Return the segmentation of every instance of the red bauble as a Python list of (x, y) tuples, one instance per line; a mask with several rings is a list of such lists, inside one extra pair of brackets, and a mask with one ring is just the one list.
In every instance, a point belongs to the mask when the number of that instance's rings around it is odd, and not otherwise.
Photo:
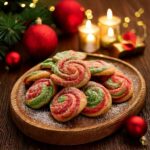
[(29, 54), (35, 58), (39, 59), (48, 57), (56, 48), (58, 43), (58, 41), (56, 33), (52, 28), (47, 25), (41, 24), (36, 24), (31, 26), (25, 31), (23, 39), (23, 42), (29, 53)]
[(132, 116), (128, 118), (126, 122), (126, 129), (129, 134), (134, 137), (138, 137), (137, 138), (141, 137), (146, 133), (147, 129), (147, 125), (146, 121), (142, 118), (138, 116)]
[(73, 0), (62, 0), (55, 6), (55, 10), (53, 14), (54, 18), (54, 21), (55, 19), (57, 25), (61, 28), (63, 32), (68, 33), (73, 33), (77, 32), (78, 26), (83, 22), (84, 16), (84, 9), (77, 1)]
[(8, 66), (9, 65), (11, 67), (15, 67), (19, 65), (20, 63), (21, 57), (19, 53), (14, 51), (13, 51), (9, 53), (8, 53), (5, 58), (5, 60)]

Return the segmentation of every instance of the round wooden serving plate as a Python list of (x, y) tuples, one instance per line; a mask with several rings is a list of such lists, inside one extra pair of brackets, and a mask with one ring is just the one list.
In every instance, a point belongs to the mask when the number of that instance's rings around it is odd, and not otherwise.
[(47, 143), (51, 144), (64, 145), (73, 145), (82, 144), (98, 140), (103, 138), (111, 134), (117, 130), (121, 125), (124, 120), (129, 116), (138, 113), (142, 108), (144, 104), (145, 100), (144, 101), (146, 90), (145, 81), (139, 71), (131, 65), (121, 60), (101, 55), (90, 55), (87, 59), (101, 59), (105, 61), (110, 62), (123, 72), (128, 78), (132, 80), (134, 88), (134, 92), (132, 98), (127, 102), (119, 104), (113, 104), (112, 108), (105, 115), (95, 118), (91, 118), (80, 115), (73, 119), (65, 123), (60, 123), (56, 121), (51, 117), (50, 112), (48, 106), (39, 110), (34, 110), (29, 108), (24, 104), (25, 94), (25, 87), (23, 81), (26, 75), (30, 72), (39, 69), (39, 65), (35, 66), (19, 78), (13, 88), (11, 95), (11, 111), (12, 117), (14, 122), (21, 131), (28, 136), (36, 140)]

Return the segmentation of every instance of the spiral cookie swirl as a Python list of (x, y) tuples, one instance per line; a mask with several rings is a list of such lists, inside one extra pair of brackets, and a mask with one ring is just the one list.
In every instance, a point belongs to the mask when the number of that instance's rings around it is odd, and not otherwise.
[(132, 96), (133, 92), (133, 86), (131, 81), (124, 75), (121, 73), (117, 72), (105, 80), (105, 82), (103, 82), (103, 84), (109, 91), (112, 97), (113, 101), (113, 102), (120, 103), (126, 101)]
[(87, 105), (82, 112), (82, 114), (87, 115), (85, 116), (93, 117), (98, 116), (107, 112), (110, 108), (112, 104), (112, 101), (111, 96), (109, 92), (105, 87), (98, 83), (91, 81), (83, 88), (85, 94), (87, 97)]
[(52, 81), (50, 80), (52, 79), (48, 79), (44, 78), (38, 80), (28, 89), (26, 93), (25, 100), (26, 105), (32, 108), (36, 109), (40, 108), (49, 102), (54, 94), (55, 94), (56, 90), (56, 88)]
[(49, 78), (51, 73), (48, 71), (40, 70), (36, 70), (38, 71), (34, 71), (28, 74), (24, 80), (24, 83), (28, 85), (29, 84), (39, 79), (44, 78)]
[(56, 54), (56, 55), (52, 58), (57, 61), (61, 59), (68, 58), (77, 59), (82, 60), (86, 58), (87, 54), (85, 53), (72, 50), (67, 50), (69, 51), (64, 51)]
[(64, 122), (69, 120), (76, 116), (83, 110), (87, 103), (86, 97), (84, 93), (78, 89), (73, 87), (67, 87), (69, 88), (65, 88), (56, 95), (53, 99), (50, 106), (51, 113), (52, 115), (57, 121)]
[(40, 64), (40, 68), (43, 69), (51, 69), (51, 68), (53, 64), (54, 63), (52, 58), (49, 58), (47, 59)]
[(54, 73), (55, 74), (51, 74), (51, 78), (55, 84), (60, 85), (66, 87), (78, 87), (78, 88), (83, 86), (90, 80), (91, 76), (91, 74), (89, 68), (85, 65), (84, 61), (80, 60), (76, 60), (64, 59), (63, 60), (59, 60), (57, 64), (53, 64), (52, 66), (52, 70)]
[(95, 76), (111, 75), (115, 72), (115, 67), (112, 65), (104, 61), (100, 60), (93, 60), (89, 61), (85, 61), (86, 64), (90, 70), (92, 75)]

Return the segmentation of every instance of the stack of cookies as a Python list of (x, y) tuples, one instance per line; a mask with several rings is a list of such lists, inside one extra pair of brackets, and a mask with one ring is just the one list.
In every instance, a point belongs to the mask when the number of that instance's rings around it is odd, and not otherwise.
[(50, 112), (54, 119), (60, 122), (64, 122), (70, 120), (76, 116), (80, 114), (90, 117), (96, 117), (108, 112), (112, 105), (112, 103), (121, 103), (129, 100), (133, 93), (133, 87), (132, 83), (120, 70), (116, 69), (113, 65), (102, 60), (87, 60), (86, 57), (87, 57), (86, 53), (78, 52), (71, 50), (55, 54), (54, 58), (49, 58), (40, 64), (40, 69), (36, 71), (29, 73), (24, 80), (25, 85), (28, 87), (26, 93), (25, 100), (25, 104), (29, 107), (33, 109), (38, 109), (50, 103)]

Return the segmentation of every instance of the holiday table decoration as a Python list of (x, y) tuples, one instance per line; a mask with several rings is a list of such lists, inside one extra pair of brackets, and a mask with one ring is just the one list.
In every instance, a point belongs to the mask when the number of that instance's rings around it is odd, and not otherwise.
[[(111, 9), (108, 9), (107, 12), (107, 16), (105, 16), (99, 17), (98, 22), (98, 26), (99, 26), (101, 31), (100, 36), (101, 34), (101, 41), (103, 45), (103, 42), (105, 46), (105, 41), (108, 41), (106, 40), (105, 39), (106, 36), (110, 37), (108, 35), (108, 33), (111, 31), (108, 31), (112, 29), (114, 33), (113, 38), (114, 39), (113, 42), (117, 40), (117, 38), (120, 34), (120, 27), (121, 19), (119, 17), (115, 16), (113, 16), (113, 13)], [(111, 34), (110, 35), (111, 37)]]
[(142, 117), (138, 116), (130, 116), (126, 121), (125, 126), (128, 133), (130, 135), (133, 137), (138, 138), (140, 138), (145, 135), (145, 134), (147, 130), (147, 124), (146, 122)]
[(39, 19), (38, 17), (37, 24), (31, 26), (25, 31), (23, 39), (23, 42), (28, 51), (30, 55), (36, 58), (45, 58), (49, 56), (52, 52), (54, 52), (57, 46), (58, 41), (57, 36), (54, 30), (49, 26), (41, 23), (40, 17)]
[(111, 56), (115, 57), (119, 57), (120, 58), (133, 55), (137, 54), (141, 54), (143, 53), (145, 48), (145, 44), (142, 37), (136, 35), (135, 31), (131, 31), (133, 30), (130, 31), (125, 33), (120, 37), (120, 41), (115, 43), (112, 45), (112, 49), (110, 50), (111, 52)]
[(104, 48), (112, 49), (110, 48), (112, 48), (112, 44), (115, 43), (116, 43), (117, 39), (117, 37), (115, 36), (113, 28), (109, 27), (108, 30), (107, 34), (103, 36), (101, 40), (102, 46)]
[[(124, 122), (130, 115), (136, 114), (140, 111), (144, 104), (145, 90), (145, 83), (142, 75), (138, 72), (136, 68), (125, 62), (118, 59), (113, 58), (101, 55), (87, 54), (86, 53), (87, 57), (85, 59), (69, 58), (57, 60), (52, 57), (48, 59), (40, 64), (34, 67), (20, 77), (14, 86), (11, 95), (11, 111), (12, 117), (14, 121), (20, 130), (28, 136), (40, 141), (52, 144), (69, 145), (81, 144), (91, 142), (105, 137), (116, 131)], [(109, 63), (116, 68), (114, 70), (119, 70), (123, 75), (125, 74), (126, 78), (132, 82), (133, 86), (133, 92), (132, 97), (128, 97), (128, 101), (111, 105), (111, 97), (106, 86), (100, 84), (100, 80), (101, 76), (96, 77), (92, 75), (86, 63), (88, 61), (95, 61), (100, 60)], [(56, 96), (54, 93), (54, 97), (49, 99), (49, 93), (51, 93), (51, 89), (46, 92), (44, 89), (49, 87), (48, 81), (52, 81), (52, 83), (58, 86)], [(43, 70), (51, 73), (49, 78), (37, 78), (34, 74), (38, 71), (43, 71)], [(25, 79), (31, 77), (29, 76), (33, 73), (33, 78), (38, 80), (33, 80), (33, 83), (26, 85), (25, 83)], [(93, 114), (91, 118), (86, 116), (89, 111), (84, 111), (85, 108), (89, 107), (94, 106), (90, 109), (95, 108), (92, 112)], [(34, 101), (37, 107), (33, 107), (28, 104), (28, 100), (36, 100)], [(61, 84), (61, 82), (56, 82), (54, 75), (58, 78), (64, 77), (60, 81), (66, 84)], [(84, 75), (83, 81), (77, 80), (76, 79), (81, 76), (82, 78)], [(43, 101), (49, 104), (43, 107)], [(43, 68), (43, 63), (46, 63), (45, 68)], [(72, 84), (74, 78), (76, 82)], [(103, 77), (107, 78), (106, 73)], [(81, 113), (86, 114), (81, 116)], [(36, 109), (39, 107), (41, 109)], [(126, 89), (126, 86), (123, 87)], [(41, 73), (39, 76), (41, 77)]]
[(80, 27), (79, 25), (79, 36), (80, 48), (84, 51), (90, 53), (96, 52), (100, 47), (100, 32), (99, 28), (95, 25), (91, 23), (91, 20), (86, 20), (84, 25), (83, 23)]
[(68, 33), (72, 33), (70, 34), (77, 32), (78, 30), (78, 26), (83, 22), (84, 16), (84, 9), (82, 5), (75, 0), (69, 0), (71, 1), (66, 0), (62, 0), (56, 4), (55, 9), (53, 13), (54, 19), (56, 23), (60, 28), (63, 32)]
[(19, 53), (15, 51), (13, 51), (9, 52), (6, 56), (5, 61), (8, 66), (12, 68), (19, 66), (19, 65), (21, 61), (21, 57)]

